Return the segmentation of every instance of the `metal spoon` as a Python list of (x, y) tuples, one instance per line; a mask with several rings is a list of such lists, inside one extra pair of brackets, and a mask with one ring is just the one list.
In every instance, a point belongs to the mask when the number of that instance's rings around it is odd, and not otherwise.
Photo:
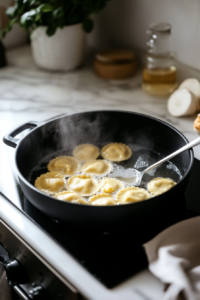
[(140, 185), (143, 175), (153, 169), (159, 166), (166, 161), (170, 160), (170, 159), (183, 152), (200, 144), (200, 137), (198, 137), (198, 138), (189, 143), (171, 154), (164, 158), (160, 160), (154, 164), (150, 166), (141, 172), (135, 169), (131, 168), (123, 169), (122, 174), (122, 176), (115, 176), (115, 172), (112, 173), (112, 177), (117, 177), (117, 178), (130, 184), (139, 185)]

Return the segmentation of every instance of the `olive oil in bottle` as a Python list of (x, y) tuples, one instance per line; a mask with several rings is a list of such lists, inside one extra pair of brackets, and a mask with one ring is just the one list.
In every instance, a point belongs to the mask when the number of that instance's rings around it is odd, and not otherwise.
[(171, 25), (167, 23), (152, 23), (149, 30), (146, 33), (150, 35), (150, 39), (147, 44), (148, 48), (146, 53), (145, 66), (143, 70), (143, 79), (142, 88), (147, 92), (153, 95), (168, 95), (172, 93), (177, 87), (177, 82), (176, 75), (177, 71), (174, 62), (173, 55), (170, 48), (170, 41)]

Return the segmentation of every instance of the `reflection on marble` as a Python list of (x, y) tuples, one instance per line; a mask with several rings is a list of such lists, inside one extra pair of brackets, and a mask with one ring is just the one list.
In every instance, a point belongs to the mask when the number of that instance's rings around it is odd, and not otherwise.
[[(98, 78), (92, 71), (92, 65), (89, 63), (77, 70), (72, 72), (62, 73), (57, 72), (51, 73), (37, 68), (33, 62), (31, 52), (29, 46), (13, 50), (10, 50), (7, 54), (9, 65), (5, 68), (0, 70), (0, 139), (7, 132), (20, 124), (31, 120), (42, 121), (60, 114), (65, 114), (84, 111), (106, 109), (111, 109), (133, 111), (142, 113), (156, 117), (169, 123), (181, 131), (190, 141), (198, 137), (193, 130), (193, 122), (196, 116), (180, 118), (176, 118), (169, 115), (166, 105), (168, 98), (153, 97), (143, 92), (140, 87), (141, 83), (141, 73), (130, 79), (121, 81), (109, 81)], [(200, 159), (200, 145), (195, 150), (195, 156)], [(3, 147), (0, 147), (1, 152)], [(189, 75), (191, 76), (191, 69)]]

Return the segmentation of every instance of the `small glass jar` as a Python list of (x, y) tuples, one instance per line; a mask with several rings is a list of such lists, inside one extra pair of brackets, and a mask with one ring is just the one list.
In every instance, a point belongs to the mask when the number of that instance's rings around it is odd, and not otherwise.
[(143, 79), (142, 88), (147, 92), (153, 95), (168, 95), (172, 93), (177, 87), (177, 81), (176, 77), (177, 73), (177, 70), (174, 64), (174, 56), (171, 50), (170, 36), (171, 32), (171, 25), (167, 23), (152, 23), (146, 33), (151, 37), (147, 43), (147, 50), (145, 60), (145, 66), (143, 70)]

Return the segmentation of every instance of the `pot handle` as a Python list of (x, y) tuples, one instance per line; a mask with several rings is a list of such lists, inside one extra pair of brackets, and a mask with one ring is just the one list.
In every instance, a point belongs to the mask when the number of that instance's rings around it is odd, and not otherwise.
[(32, 129), (38, 126), (40, 122), (32, 121), (26, 123), (21, 125), (5, 135), (3, 138), (3, 142), (7, 145), (14, 148), (18, 145), (16, 144), (21, 140), (13, 138), (18, 134), (27, 129)]

